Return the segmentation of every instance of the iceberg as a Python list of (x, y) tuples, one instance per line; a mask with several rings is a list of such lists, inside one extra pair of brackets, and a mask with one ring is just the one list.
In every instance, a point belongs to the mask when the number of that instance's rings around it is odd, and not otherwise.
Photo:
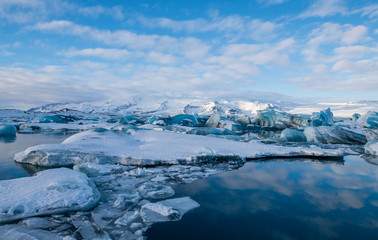
[(216, 114), (211, 115), (209, 119), (206, 121), (205, 126), (206, 127), (217, 128), (220, 120), (220, 115), (218, 113), (214, 113)]
[(260, 126), (264, 127), (268, 127), (280, 129), (290, 128), (301, 129), (305, 127), (310, 125), (311, 120), (304, 117), (295, 115), (294, 115), (284, 112), (280, 112), (272, 110), (259, 110), (261, 111), (257, 111), (257, 116), (252, 121), (252, 123), (256, 123)]
[(176, 124), (184, 126), (193, 127), (198, 127), (198, 122), (196, 118), (192, 115), (188, 114), (180, 114), (172, 117), (162, 118), (160, 119), (163, 120), (166, 125), (171, 125)]
[(378, 140), (373, 140), (375, 141), (370, 141), (365, 145), (364, 150), (365, 148), (365, 153), (369, 155), (378, 156)]
[(15, 136), (17, 131), (17, 128), (13, 125), (5, 124), (1, 124), (0, 127), (0, 136)]
[(328, 126), (321, 126), (317, 127), (309, 127), (305, 128), (304, 133), (308, 142), (313, 142), (327, 144), (365, 144), (367, 141), (366, 136), (349, 130), (338, 126), (334, 127)]
[(88, 210), (94, 207), (100, 199), (100, 195), (94, 183), (85, 174), (65, 168), (52, 169), (39, 172), (36, 176), (0, 181), (0, 194), (0, 223), (7, 222), (28, 217), (64, 213), (70, 211), (83, 211)]
[(77, 120), (77, 118), (72, 116), (58, 115), (54, 115), (50, 116), (44, 116), (40, 118), (39, 119), (39, 123), (63, 123), (65, 124), (69, 122), (73, 122), (73, 121)]
[(368, 128), (378, 128), (378, 112), (370, 111), (364, 115), (357, 119), (357, 125), (361, 127)]
[(126, 115), (124, 116), (119, 119), (119, 123), (124, 124), (144, 124), (144, 120), (142, 120), (138, 118), (134, 117), (130, 115)]
[(280, 140), (292, 142), (306, 142), (306, 137), (303, 131), (287, 128), (282, 131), (280, 136)]
[(341, 157), (343, 152), (335, 150), (326, 150), (318, 148), (294, 147), (288, 147), (271, 145), (267, 145), (257, 141), (249, 143), (196, 135), (173, 133), (173, 132), (149, 130), (141, 130), (130, 132), (115, 132), (111, 131), (101, 132), (88, 131), (75, 134), (67, 139), (61, 144), (45, 144), (31, 147), (22, 152), (16, 154), (14, 160), (19, 163), (26, 163), (41, 166), (56, 166), (76, 165), (87, 162), (92, 162), (100, 164), (113, 163), (118, 163), (123, 165), (146, 166), (183, 164), (214, 163), (218, 161), (226, 162), (228, 158), (233, 161), (235, 157), (242, 161), (252, 158), (258, 158), (286, 156), (304, 156)]
[(330, 126), (334, 124), (333, 114), (330, 109), (330, 108), (325, 109), (327, 110), (323, 110), (319, 112), (314, 112), (310, 118), (312, 122), (312, 126)]

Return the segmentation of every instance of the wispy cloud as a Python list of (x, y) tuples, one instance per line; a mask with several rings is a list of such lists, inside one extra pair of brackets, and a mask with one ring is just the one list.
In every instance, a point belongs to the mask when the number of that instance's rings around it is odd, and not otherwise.
[[(210, 19), (199, 18), (190, 20), (182, 20), (180, 21), (167, 18), (150, 18), (140, 15), (135, 19), (148, 28), (166, 28), (176, 32), (183, 31), (190, 33), (213, 32), (219, 32), (225, 34), (225, 36), (231, 39), (237, 39), (243, 37), (250, 39), (261, 41), (265, 40), (269, 40), (276, 36), (276, 31), (283, 25), (268, 21), (263, 21), (259, 19), (251, 19), (248, 17), (243, 17), (238, 15), (224, 16), (219, 16), (218, 14), (214, 14)], [(232, 35), (228, 35), (227, 33), (232, 33)]]
[(318, 17), (322, 17), (333, 16), (337, 14), (344, 15), (348, 13), (348, 10), (343, 0), (316, 0), (309, 8), (299, 15), (299, 18)]

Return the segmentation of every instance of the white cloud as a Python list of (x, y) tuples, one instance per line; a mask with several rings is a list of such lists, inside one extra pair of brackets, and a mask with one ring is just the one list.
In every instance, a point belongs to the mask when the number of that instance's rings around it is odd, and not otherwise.
[(95, 48), (90, 48), (88, 49), (80, 49), (82, 50), (71, 49), (65, 52), (59, 53), (61, 54), (68, 57), (75, 57), (79, 56), (90, 57), (95, 57), (100, 58), (117, 60), (122, 59), (127, 59), (131, 57), (134, 57), (138, 54), (134, 54), (125, 49), (115, 49)]
[(104, 96), (102, 92), (97, 90), (91, 86), (90, 82), (86, 82), (85, 79), (78, 79), (75, 77), (65, 76), (60, 74), (59, 67), (55, 66), (47, 66), (38, 70), (33, 70), (22, 68), (10, 68), (0, 67), (0, 94), (2, 97), (2, 106), (29, 107), (48, 103), (69, 101), (69, 102), (103, 98)]
[(316, 17), (320, 17), (333, 16), (337, 14), (345, 15), (348, 11), (345, 5), (343, 0), (316, 0), (308, 9), (298, 16), (300, 18)]
[(274, 5), (278, 5), (288, 1), (289, 0), (257, 0), (257, 2), (263, 5), (267, 6)]
[(374, 5), (367, 6), (353, 11), (352, 13), (359, 14), (364, 17), (365, 16), (369, 17), (371, 19), (376, 19), (378, 16), (378, 4), (374, 4)]
[(94, 6), (84, 7), (78, 7), (77, 10), (78, 13), (87, 16), (89, 16), (97, 18), (103, 15), (107, 16), (112, 17), (118, 20), (122, 20), (124, 19), (123, 8), (120, 6), (116, 6), (109, 8), (108, 8), (98, 5)]
[(141, 50), (147, 50), (145, 49), (173, 52), (183, 55), (190, 58), (202, 58), (210, 49), (209, 45), (206, 44), (200, 40), (195, 38), (179, 38), (163, 35), (153, 35), (139, 34), (126, 30), (108, 31), (110, 30), (101, 30), (76, 24), (72, 22), (63, 20), (55, 20), (55, 21), (39, 23), (30, 28), (36, 30), (54, 32), (61, 34), (78, 36), (82, 38), (95, 40), (104, 44), (115, 46), (124, 46), (132, 49)]
[[(213, 16), (208, 20), (201, 18), (179, 21), (166, 18), (148, 18), (141, 15), (137, 17), (137, 20), (145, 26), (152, 28), (165, 28), (170, 29), (176, 32), (179, 31), (185, 31), (190, 33), (207, 32), (213, 31), (223, 33), (227, 37), (233, 39), (237, 39), (243, 36), (250, 39), (261, 41), (273, 38), (276, 34), (277, 29), (279, 29), (282, 25), (267, 21), (263, 21), (259, 19), (251, 19), (247, 17), (242, 17), (238, 15), (233, 15), (222, 17), (217, 14), (213, 14)], [(233, 34), (226, 34), (231, 33)]]

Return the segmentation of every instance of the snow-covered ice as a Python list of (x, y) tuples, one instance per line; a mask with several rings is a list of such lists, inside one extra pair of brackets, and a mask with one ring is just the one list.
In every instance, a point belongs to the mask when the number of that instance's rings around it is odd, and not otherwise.
[(87, 131), (76, 134), (67, 139), (61, 144), (47, 144), (31, 147), (15, 155), (15, 161), (21, 163), (26, 163), (41, 166), (63, 166), (79, 164), (86, 162), (93, 162), (102, 164), (109, 163), (119, 163), (125, 165), (148, 165), (177, 164), (181, 163), (192, 164), (201, 162), (212, 161), (218, 157), (228, 157), (237, 156), (243, 159), (276, 156), (305, 156), (340, 157), (343, 153), (338, 151), (304, 147), (288, 147), (263, 144), (257, 141), (248, 143), (210, 137), (175, 133), (163, 131), (144, 130), (129, 133), (108, 131), (104, 132)]
[(39, 172), (36, 176), (2, 181), (0, 181), (0, 222), (7, 222), (18, 219), (34, 216), (63, 213), (69, 211), (88, 210), (96, 205), (100, 197), (100, 194), (95, 185), (85, 174), (65, 168), (52, 169)]

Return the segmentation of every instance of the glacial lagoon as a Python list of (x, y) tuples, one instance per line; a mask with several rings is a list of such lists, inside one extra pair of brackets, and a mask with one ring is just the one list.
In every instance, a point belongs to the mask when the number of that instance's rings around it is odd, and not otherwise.
[[(147, 239), (304, 239), (374, 239), (378, 234), (378, 165), (374, 165), (374, 159), (363, 159), (362, 157), (349, 155), (342, 160), (319, 160), (308, 158), (297, 158), (271, 159), (263, 161), (254, 160), (248, 162), (239, 169), (221, 173), (186, 184), (179, 184), (174, 186), (175, 194), (174, 198), (189, 196), (201, 205), (197, 208), (186, 213), (180, 221), (159, 223), (154, 224), (146, 233)], [(48, 143), (60, 143), (70, 135), (56, 134), (19, 134), (13, 139), (6, 139), (0, 142), (1, 154), (1, 180), (27, 176), (34, 172), (25, 165), (15, 165), (13, 158), (15, 153), (33, 145)]]
[(270, 239), (376, 239), (378, 232), (378, 166), (367, 162), (359, 156), (346, 156), (343, 161), (331, 161), (321, 162), (309, 159), (273, 159), (266, 161), (249, 161), (242, 167), (236, 170), (223, 173), (183, 185), (178, 185), (175, 189), (176, 195), (189, 196), (201, 205), (184, 216), (181, 221), (155, 224), (147, 232), (148, 239), (154, 240), (163, 239)]

